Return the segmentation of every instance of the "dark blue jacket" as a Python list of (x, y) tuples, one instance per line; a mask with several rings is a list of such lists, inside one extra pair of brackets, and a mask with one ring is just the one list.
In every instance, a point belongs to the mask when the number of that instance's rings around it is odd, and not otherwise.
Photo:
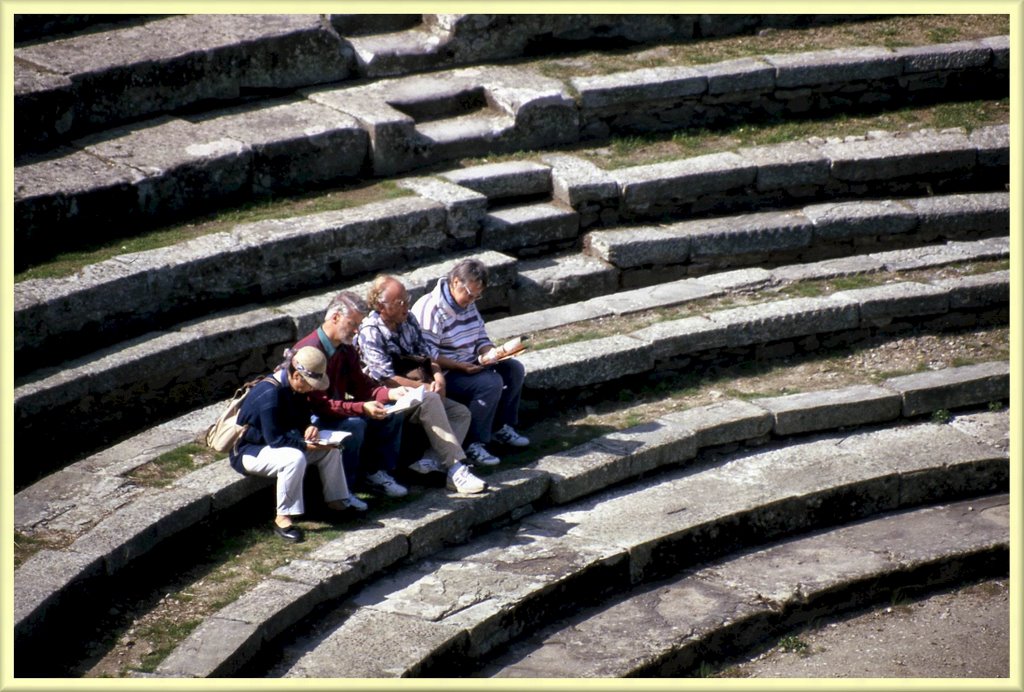
[(256, 457), (263, 447), (292, 447), (305, 451), (307, 444), (304, 438), (305, 431), (311, 424), (311, 413), (306, 394), (295, 392), (288, 383), (287, 376), (283, 370), (273, 373), (278, 385), (265, 379), (256, 384), (249, 392), (242, 404), (238, 418), (238, 423), (249, 426), (239, 443), (229, 456), (232, 467), (244, 474), (240, 458), (246, 454)]

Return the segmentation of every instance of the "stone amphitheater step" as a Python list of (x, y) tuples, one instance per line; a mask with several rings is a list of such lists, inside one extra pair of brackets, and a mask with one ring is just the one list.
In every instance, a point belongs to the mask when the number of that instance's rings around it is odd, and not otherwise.
[(102, 32), (78, 35), (16, 48), (15, 107), (19, 113), (16, 141), (20, 151), (35, 149), (116, 124), (171, 111), (201, 102), (237, 100), (245, 90), (282, 90), (347, 79), (353, 67), (352, 49), (316, 15), (231, 15), (201, 14), (175, 16)]
[[(476, 525), (533, 502), (568, 503), (665, 465), (690, 459), (700, 450), (738, 443), (754, 444), (778, 437), (911, 419), (942, 409), (954, 411), (1008, 399), (1009, 369), (1006, 363), (990, 363), (893, 378), (877, 386), (851, 386), (843, 389), (745, 401), (729, 400), (667, 416), (663, 426), (644, 425), (596, 439), (567, 452), (542, 459), (530, 471), (514, 470), (488, 479), (496, 489), (485, 502), (469, 504), (449, 499), (438, 505), (441, 490), (396, 511), (397, 524), (382, 532), (348, 534), (346, 541), (370, 540), (358, 569), (374, 573), (406, 555), (423, 556)], [(239, 503), (268, 484), (268, 479), (240, 476), (221, 460), (187, 475), (166, 488), (139, 488), (125, 475), (165, 450), (195, 438), (214, 416), (219, 404), (170, 422), (44, 479), (15, 496), (15, 529), (29, 536), (38, 531), (57, 532), (75, 539), (66, 549), (40, 551), (20, 566), (15, 575), (17, 639), (31, 642), (80, 608), (99, 580), (116, 574), (176, 535)]]
[[(522, 495), (503, 510), (522, 508), (526, 515), (457, 547), (443, 549), (435, 536), (429, 555), (415, 555), (415, 546), (395, 540), (395, 532), (404, 533), (410, 518), (382, 519), (382, 528), (346, 536), (276, 570), (272, 576), (206, 620), (157, 667), (156, 676), (202, 677), (232, 675), (262, 654), (252, 674), (294, 677), (389, 677), (456, 674), (467, 661), (480, 661), (511, 639), (638, 584), (660, 579), (725, 555), (798, 533), (819, 530), (898, 510), (1006, 492), (1009, 476), (1008, 457), (999, 445), (1005, 441), (1009, 415), (986, 413), (966, 417), (966, 433), (953, 426), (919, 424), (822, 434), (760, 449), (718, 455), (678, 468), (694, 458), (694, 429), (666, 420), (596, 448), (543, 459), (531, 471), (549, 472), (552, 486), (608, 457), (628, 458), (636, 473), (664, 466), (660, 474), (625, 486), (616, 486), (561, 507), (535, 509), (543, 497), (542, 482), (521, 472), (501, 477), (497, 487), (516, 484)], [(325, 634), (296, 642), (299, 654), (272, 667), (265, 647), (289, 646), (291, 639), (281, 634), (321, 604), (330, 604), (312, 621)], [(1006, 570), (1007, 530), (1005, 526), (974, 546), (966, 539), (965, 555), (993, 552)], [(435, 501), (418, 509), (420, 515), (438, 511)], [(462, 503), (464, 514), (482, 502)], [(643, 443), (658, 440), (659, 452)]]
[(563, 396), (580, 398), (588, 387), (612, 385), (626, 378), (664, 368), (681, 367), (695, 358), (712, 360), (737, 348), (743, 355), (780, 356), (795, 352), (798, 345), (804, 349), (852, 343), (876, 331), (889, 332), (914, 327), (941, 330), (958, 326), (1008, 323), (1009, 270), (975, 277), (924, 283), (910, 281), (839, 292), (819, 298), (792, 298), (721, 310), (652, 324), (629, 333), (603, 337), (523, 353), (519, 358), (526, 369), (525, 396), (540, 391), (549, 403)]
[(608, 604), (576, 614), (511, 647), (486, 663), (477, 675), (484, 677), (591, 678), (618, 677), (697, 677), (702, 665), (748, 651), (788, 629), (822, 616), (892, 598), (908, 588), (920, 593), (924, 584), (931, 590), (976, 577), (1005, 576), (1008, 565), (1010, 496), (1002, 494), (889, 514), (851, 525), (783, 541), (684, 573), (680, 576), (615, 595)]
[[(20, 151), (38, 150), (67, 138), (136, 118), (152, 116), (211, 101), (237, 100), (247, 89), (280, 90), (345, 79), (351, 76), (371, 76), (521, 56), (528, 51), (537, 54), (538, 38), (563, 36), (578, 43), (589, 38), (622, 36), (634, 44), (751, 33), (763, 27), (806, 26), (802, 16), (748, 15), (740, 22), (710, 15), (599, 16), (583, 15), (181, 15), (19, 15), (14, 16), (16, 41), (36, 40), (35, 45), (20, 45), (15, 49), (15, 106), (19, 113), (15, 143)], [(862, 20), (868, 16), (839, 15), (815, 20), (819, 24)], [(400, 41), (368, 35), (402, 31)], [(77, 29), (90, 29), (78, 35), (61, 35)], [(556, 42), (543, 48), (565, 49)]]
[[(51, 422), (56, 416), (65, 421), (60, 433), (62, 457), (15, 466), (16, 487), (20, 488), (73, 459), (130, 432), (224, 396), (277, 363), (281, 350), (316, 327), (332, 291), (278, 304), (216, 314), (173, 331), (155, 333), (53, 369), (40, 371), (16, 384), (14, 396), (17, 439), (58, 443)], [(904, 329), (913, 324), (938, 329), (975, 324), (1006, 323), (1010, 272), (1005, 271), (926, 284), (910, 282), (859, 290), (818, 298), (792, 299), (661, 322), (633, 332), (526, 353), (521, 357), (527, 368), (526, 395), (560, 396), (693, 357), (707, 357), (718, 349), (782, 348), (779, 343), (796, 340), (831, 343), (860, 338), (877, 329)], [(653, 296), (643, 291), (592, 299), (506, 323), (498, 321), (493, 335), (503, 337), (512, 329), (538, 328), (609, 313), (636, 311), (635, 300)], [(866, 259), (913, 267), (940, 266), (955, 261), (1004, 258), (1009, 252), (1006, 238), (952, 245), (945, 254), (932, 247)], [(750, 273), (704, 277), (652, 289), (655, 303), (678, 303), (772, 281), (766, 269)], [(510, 304), (508, 292), (515, 280), (515, 260), (496, 253), (476, 254), (493, 269), (493, 290), (486, 295), (492, 306)], [(426, 291), (451, 263), (429, 265), (403, 276), (414, 298)], [(844, 270), (826, 262), (816, 269), (824, 276)], [(861, 259), (856, 271), (869, 271)], [(350, 287), (364, 292), (366, 283)], [(813, 276), (813, 267), (798, 276)]]
[[(69, 249), (85, 239), (96, 240), (95, 228), (124, 236), (191, 212), (193, 208), (244, 199), (297, 184), (294, 175), (277, 178), (265, 173), (275, 167), (265, 151), (289, 153), (288, 142), (300, 139), (294, 126), (312, 113), (308, 101), (336, 111), (331, 145), (296, 147), (297, 156), (326, 159), (320, 183), (333, 171), (344, 177), (367, 166), (371, 176), (387, 176), (457, 157), (553, 147), (579, 141), (581, 111), (564, 84), (525, 67), (470, 68), (373, 82), (369, 84), (302, 89), (290, 106), (303, 112), (282, 116), (287, 126), (279, 139), (259, 139), (245, 119), (265, 120), (258, 103), (241, 118), (223, 120), (219, 111), (204, 112), (195, 123), (165, 116), (76, 140), (38, 157), (23, 157), (15, 167), (15, 223), (19, 269), (59, 247)], [(668, 173), (689, 178), (695, 195), (717, 186), (754, 184), (753, 169), (737, 160), (738, 153), (697, 159), (682, 170), (669, 166)], [(853, 158), (846, 166), (837, 165), (836, 178), (848, 186), (871, 188), (883, 148), (869, 145), (839, 146), (835, 156)], [(919, 59), (945, 75), (961, 45), (921, 47), (913, 54), (891, 59), (898, 73)], [(787, 154), (800, 162), (807, 185), (818, 185), (828, 176), (826, 152), (798, 147)], [(968, 73), (995, 65), (996, 76), (973, 75), (973, 82), (1006, 85), (1004, 51), (995, 37), (976, 50), (987, 56), (986, 66), (964, 68)], [(636, 191), (627, 195), (627, 206), (640, 214), (657, 212), (643, 192), (652, 188), (643, 170), (626, 170), (626, 181)], [(949, 178), (949, 167), (962, 166), (964, 152), (932, 152), (924, 174)], [(843, 70), (799, 68), (825, 82), (805, 89), (823, 88), (840, 74), (855, 82), (871, 76), (840, 60)], [(459, 107), (447, 119), (436, 120), (437, 94), (452, 95), (442, 102)], [(922, 188), (911, 169), (899, 173)], [(60, 242), (51, 242), (54, 227), (62, 227)], [(475, 115), (464, 115), (463, 107), (483, 108)], [(205, 127), (204, 120), (220, 121), (221, 127)], [(675, 205), (689, 201), (667, 196)], [(765, 155), (756, 147), (749, 155)], [(964, 143), (947, 142), (958, 150)], [(174, 143), (186, 134), (190, 141)], [(782, 100), (792, 106), (791, 94)], [(298, 164), (283, 166), (293, 172)]]
[[(318, 288), (357, 274), (399, 265), (440, 252), (479, 245), (480, 228), (491, 213), (488, 236), (497, 236), (502, 213), (491, 207), (540, 196), (548, 179), (553, 202), (577, 213), (581, 229), (592, 219), (641, 218), (649, 214), (657, 192), (678, 199), (678, 189), (692, 186), (691, 177), (704, 170), (702, 186), (714, 185), (704, 157), (603, 173), (566, 155), (558, 155), (546, 166), (531, 162), (474, 167), (442, 174), (440, 178), (410, 178), (399, 183), (417, 195), (347, 210), (247, 224), (165, 248), (122, 255), (91, 266), (68, 278), (23, 281), (15, 285), (15, 355), (19, 374), (51, 359), (55, 342), (65, 359), (181, 319), (258, 298), (272, 299), (290, 291)], [(745, 181), (737, 187), (724, 183), (682, 206), (656, 205), (658, 210), (685, 219), (695, 206), (724, 214), (758, 195), (748, 182), (756, 179), (767, 196), (798, 187), (825, 204), (798, 209), (805, 227), (814, 226), (814, 243), (865, 245), (874, 217), (888, 218), (893, 229), (911, 228), (939, 237), (955, 237), (960, 224), (984, 234), (982, 221), (997, 223), (1009, 196), (940, 196), (932, 200), (834, 203), (864, 192), (830, 176), (847, 160), (835, 149), (830, 160), (810, 145), (801, 158), (782, 163), (792, 145), (763, 148), (757, 159), (736, 158)], [(948, 159), (965, 165), (951, 176), (969, 181), (966, 187), (1005, 187), (1008, 173), (1009, 131), (1007, 126), (979, 129), (969, 136), (922, 134), (900, 137), (850, 142), (850, 146), (868, 145), (875, 166), (884, 161), (873, 189), (879, 195), (889, 184), (899, 192), (906, 177), (885, 178), (884, 171), (940, 186), (940, 180), (930, 176), (932, 147), (949, 155), (953, 141), (961, 153)], [(611, 246), (616, 239), (636, 233), (630, 229), (592, 235), (591, 251), (622, 267), (624, 275), (634, 274), (641, 259), (623, 260)], [(813, 168), (824, 172), (813, 194), (808, 191), (807, 152), (816, 151)], [(568, 243), (572, 217), (557, 214), (563, 221), (555, 235)], [(71, 354), (64, 335), (76, 336)], [(865, 160), (862, 148), (848, 160)], [(690, 171), (680, 178), (679, 168)]]
[(489, 321), (488, 329), (493, 338), (501, 340), (601, 318), (626, 315), (720, 296), (734, 292), (743, 293), (800, 282), (940, 267), (967, 261), (1000, 261), (1009, 259), (1010, 238), (1004, 236), (976, 241), (945, 243), (774, 267), (770, 269), (759, 267), (711, 273), (699, 277), (660, 282), (647, 280), (640, 287), (627, 290), (618, 288), (621, 278), (608, 264), (584, 254), (568, 254), (518, 263), (518, 274), (511, 298), (511, 316)]

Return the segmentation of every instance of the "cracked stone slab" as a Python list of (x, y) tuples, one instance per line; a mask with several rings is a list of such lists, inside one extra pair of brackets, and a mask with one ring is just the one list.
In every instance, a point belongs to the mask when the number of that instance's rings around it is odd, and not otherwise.
[(756, 57), (749, 57), (722, 61), (697, 67), (707, 78), (707, 93), (713, 96), (752, 92), (769, 92), (775, 87), (775, 68), (763, 59)]
[(967, 136), (972, 145), (976, 146), (978, 153), (978, 165), (985, 167), (1007, 167), (1009, 163), (1009, 125), (996, 125), (975, 129)]
[(626, 269), (665, 264), (679, 264), (689, 260), (692, 240), (690, 235), (674, 232), (670, 226), (634, 226), (622, 229), (591, 231), (585, 235), (583, 241), (585, 252), (612, 264), (620, 269)]
[(760, 440), (771, 432), (773, 424), (773, 417), (766, 409), (741, 400), (730, 399), (725, 401), (718, 402), (673, 413), (664, 416), (665, 420), (695, 432), (697, 446), (701, 449), (751, 440)]
[(659, 362), (693, 353), (724, 347), (728, 344), (730, 335), (729, 327), (718, 323), (705, 316), (695, 316), (659, 322), (633, 332), (633, 337), (650, 343), (655, 361)]
[(590, 204), (612, 207), (618, 205), (618, 186), (611, 173), (582, 158), (567, 154), (551, 153), (542, 155), (540, 160), (551, 167), (552, 185), (552, 197), (578, 210), (581, 204)]

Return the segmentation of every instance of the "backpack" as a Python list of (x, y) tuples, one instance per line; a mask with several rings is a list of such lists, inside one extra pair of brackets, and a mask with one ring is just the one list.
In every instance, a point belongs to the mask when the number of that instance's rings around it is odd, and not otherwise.
[(270, 376), (244, 383), (234, 394), (223, 413), (218, 418), (207, 430), (205, 436), (206, 444), (217, 452), (231, 452), (245, 433), (249, 426), (238, 424), (237, 420), (243, 402), (251, 389), (260, 382), (266, 380), (272, 382), (275, 386), (279, 386), (279, 381)]

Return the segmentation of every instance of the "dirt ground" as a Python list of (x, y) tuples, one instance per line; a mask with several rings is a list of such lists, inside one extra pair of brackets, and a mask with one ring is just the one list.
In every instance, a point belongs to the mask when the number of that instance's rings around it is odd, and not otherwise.
[(771, 678), (1006, 678), (1010, 675), (1009, 582), (1005, 579), (993, 579), (906, 603), (882, 607), (801, 631), (784, 640), (788, 647), (777, 646), (762, 654), (722, 670), (721, 677)]

